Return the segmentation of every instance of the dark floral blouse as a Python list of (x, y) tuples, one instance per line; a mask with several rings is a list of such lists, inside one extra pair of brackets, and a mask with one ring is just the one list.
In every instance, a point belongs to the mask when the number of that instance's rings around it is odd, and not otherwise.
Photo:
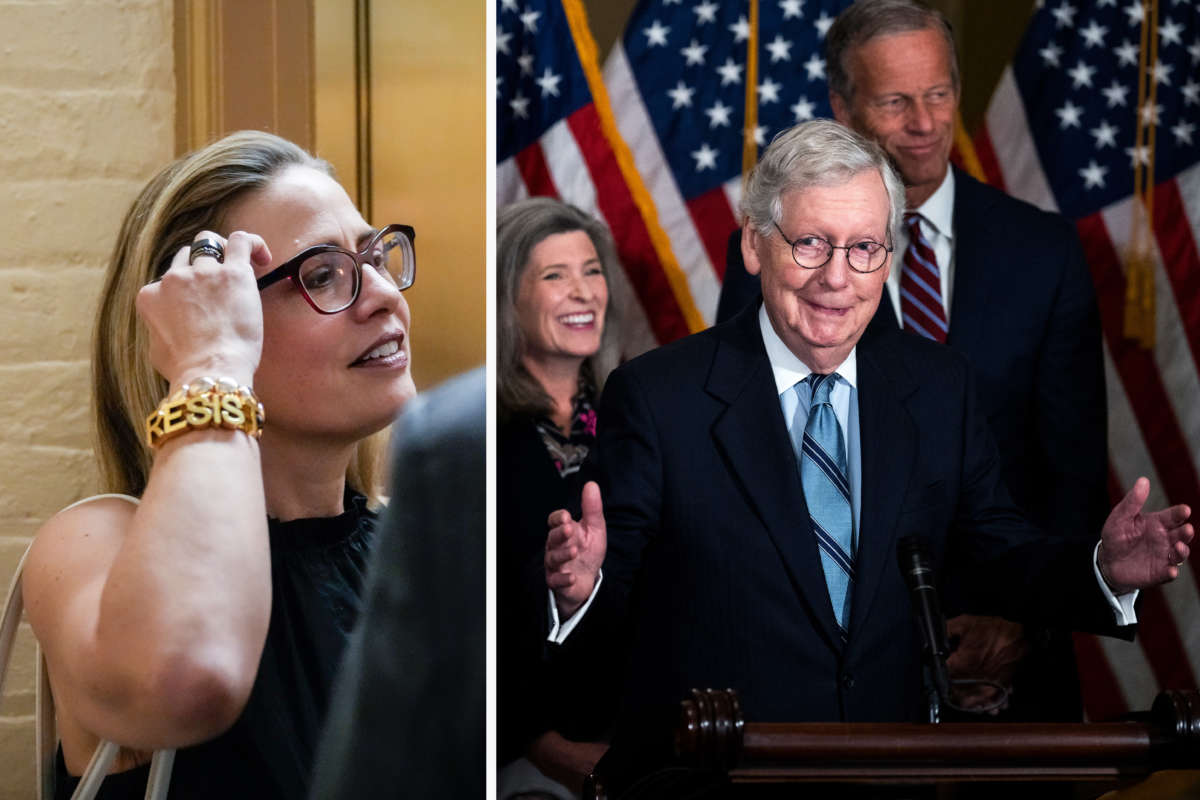
[(548, 418), (543, 417), (536, 420), (535, 425), (548, 454), (562, 478), (578, 472), (595, 442), (597, 418), (593, 405), (594, 391), (589, 385), (581, 380), (580, 390), (574, 399), (574, 405), (569, 434), (565, 436), (556, 424)]

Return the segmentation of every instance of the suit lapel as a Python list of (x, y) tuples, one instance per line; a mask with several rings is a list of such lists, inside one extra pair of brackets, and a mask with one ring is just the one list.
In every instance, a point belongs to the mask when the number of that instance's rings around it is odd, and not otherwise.
[(890, 295), (885, 287), (878, 307), (864, 333), (864, 338), (886, 332), (900, 330), (899, 317), (890, 299)]
[(831, 647), (842, 648), (802, 492), (797, 464), (779, 406), (774, 380), (758, 328), (757, 307), (752, 305), (723, 330), (729, 333), (719, 341), (706, 388), (715, 397), (729, 405), (713, 426), (713, 438), (763, 523), (800, 597), (807, 603)]
[(865, 623), (885, 570), (897, 568), (892, 554), (897, 522), (917, 446), (914, 425), (904, 404), (916, 387), (906, 376), (885, 372), (883, 366), (887, 361), (878, 348), (861, 341), (858, 350), (858, 393), (861, 461), (862, 467), (862, 496), (855, 587), (851, 610), (850, 643), (854, 643), (856, 631)]

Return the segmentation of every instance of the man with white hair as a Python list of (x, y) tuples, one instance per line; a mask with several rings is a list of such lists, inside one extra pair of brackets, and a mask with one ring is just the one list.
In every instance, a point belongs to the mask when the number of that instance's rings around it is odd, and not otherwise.
[[(742, 251), (749, 269), (762, 277), (763, 301), (721, 325), (633, 359), (610, 375), (599, 411), (599, 454), (605, 489), (587, 485), (579, 522), (562, 510), (551, 515), (546, 557), (546, 580), (553, 593), (552, 639), (630, 648), (618, 738), (671, 719), (692, 687), (731, 687), (739, 691), (746, 720), (911, 720), (925, 718), (918, 633), (895, 551), (901, 537), (920, 537), (937, 569), (965, 569), (977, 577), (967, 600), (972, 610), (1110, 633), (1130, 620), (1135, 590), (1175, 578), (1193, 534), (1186, 506), (1142, 514), (1150, 485), (1142, 478), (1088, 543), (1046, 538), (1015, 511), (1004, 487), (995, 445), (978, 405), (966, 358), (927, 339), (891, 332), (863, 337), (880, 301), (905, 203), (903, 186), (880, 147), (837, 123), (823, 120), (802, 124), (776, 137), (753, 172), (745, 190)], [(606, 638), (616, 629), (628, 638), (619, 646)]]

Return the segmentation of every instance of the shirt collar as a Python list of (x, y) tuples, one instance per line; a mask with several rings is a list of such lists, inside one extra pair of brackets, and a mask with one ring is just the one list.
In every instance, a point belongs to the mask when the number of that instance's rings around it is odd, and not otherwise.
[[(768, 317), (764, 304), (760, 305), (758, 317), (760, 330), (776, 384), (777, 394), (781, 395), (810, 374), (812, 370), (793, 353), (776, 333)], [(834, 370), (853, 387), (856, 388), (857, 373), (856, 364), (856, 346), (843, 363)]]
[(918, 213), (941, 235), (950, 240), (953, 240), (953, 211), (955, 187), (954, 170), (947, 166), (946, 174), (942, 182), (932, 195), (920, 206), (914, 210)]

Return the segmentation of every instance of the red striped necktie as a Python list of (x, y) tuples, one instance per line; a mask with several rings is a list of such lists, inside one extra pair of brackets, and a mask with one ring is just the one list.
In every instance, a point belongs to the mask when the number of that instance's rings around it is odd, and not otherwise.
[(903, 271), (900, 284), (901, 314), (904, 328), (942, 343), (946, 342), (948, 327), (941, 291), (941, 276), (933, 248), (921, 230), (922, 217), (916, 213), (905, 214), (905, 222), (908, 228), (909, 243), (903, 259)]

